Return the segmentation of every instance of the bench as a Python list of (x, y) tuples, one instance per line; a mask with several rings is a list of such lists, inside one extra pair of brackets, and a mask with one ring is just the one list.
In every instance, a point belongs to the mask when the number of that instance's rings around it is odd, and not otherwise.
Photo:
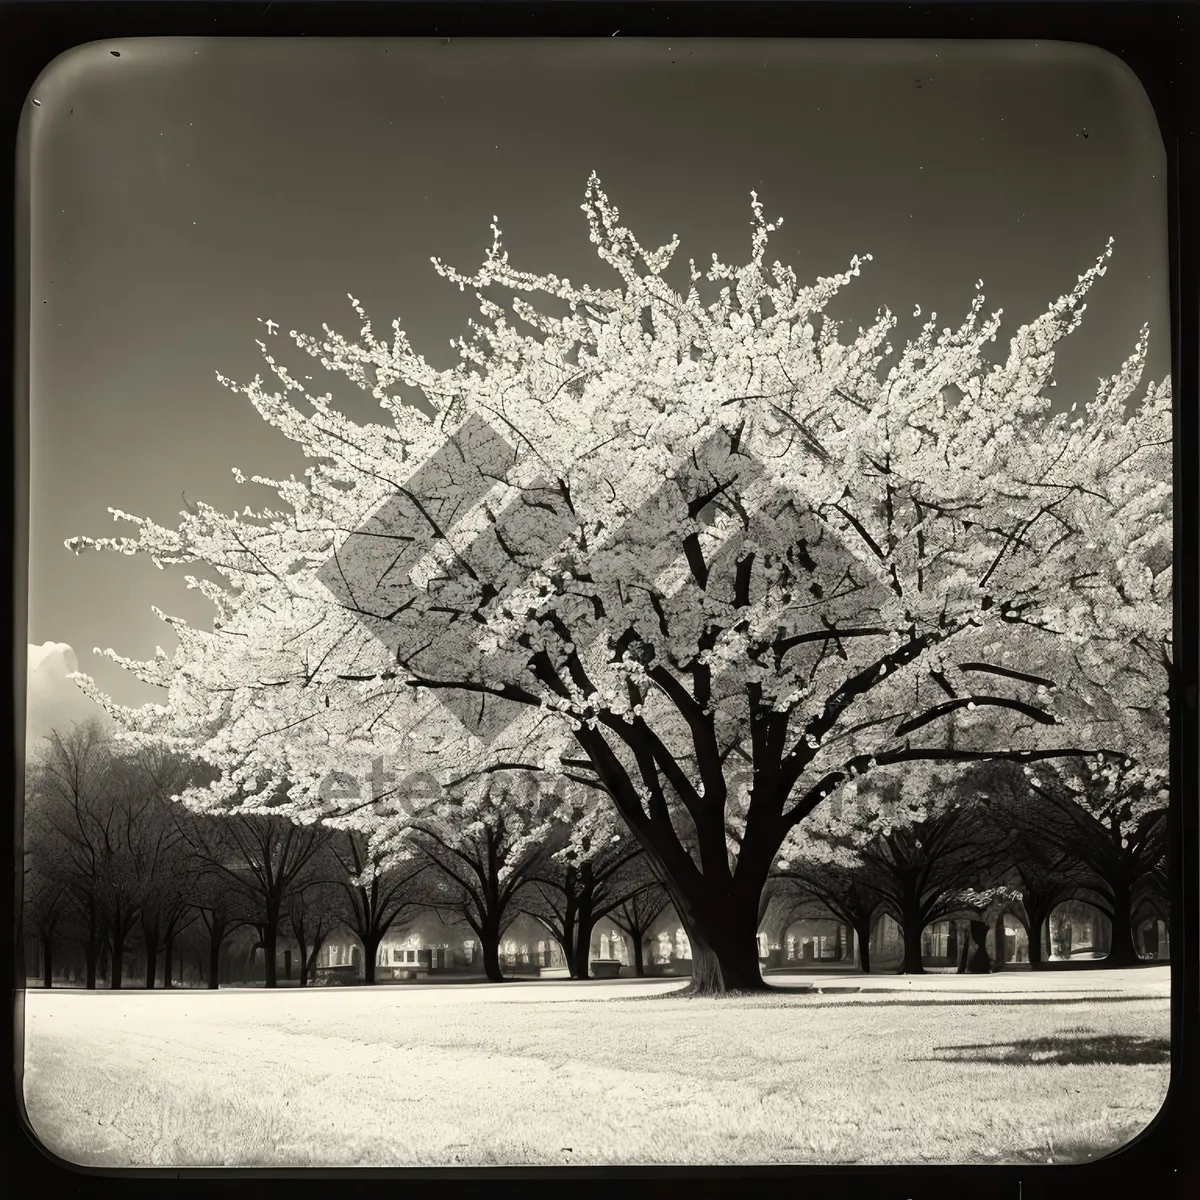
[(414, 964), (409, 966), (394, 966), (390, 968), (392, 978), (398, 980), (409, 980), (426, 977), (430, 972), (430, 967)]
[(358, 967), (351, 965), (341, 966), (317, 966), (314, 983), (319, 986), (344, 986), (356, 983), (358, 979)]

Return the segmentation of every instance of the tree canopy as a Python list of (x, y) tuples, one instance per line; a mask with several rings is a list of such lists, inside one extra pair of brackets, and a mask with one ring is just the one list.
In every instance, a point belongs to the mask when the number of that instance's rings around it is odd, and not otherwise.
[(218, 779), (191, 800), (214, 810), (252, 807), (286, 780), (288, 809), (299, 820), (347, 820), (392, 847), (413, 814), (329, 799), (323, 778), (385, 752), (452, 782), (501, 768), (567, 779), (612, 806), (659, 870), (692, 943), (697, 987), (717, 991), (757, 986), (756, 906), (784, 839), (841, 786), (887, 765), (1126, 753), (1131, 712), (1158, 721), (1166, 695), (1150, 663), (1170, 656), (1170, 384), (1142, 384), (1149, 331), (1086, 403), (1054, 404), (1055, 346), (1078, 325), (1113, 245), (1041, 316), (1016, 331), (1004, 356), (991, 354), (1001, 325), (978, 291), (961, 323), (941, 327), (934, 313), (906, 346), (891, 344), (897, 318), (884, 308), (869, 327), (846, 331), (827, 309), (871, 257), (808, 286), (766, 251), (776, 229), (753, 194), (750, 261), (689, 268), (682, 290), (667, 280), (678, 243), (643, 249), (592, 176), (583, 207), (597, 255), (620, 279), (606, 289), (513, 267), (497, 226), (481, 269), (469, 275), (433, 260), (439, 276), (478, 297), (479, 314), (450, 369), (433, 367), (394, 322), (391, 339), (378, 337), (359, 303), (360, 336), (289, 334), (299, 354), (376, 398), (385, 420), (359, 425), (261, 342), (274, 383), (222, 380), (315, 461), (300, 480), (250, 479), (276, 493), (281, 506), (226, 514), (200, 503), (174, 529), (119, 511), (137, 535), (67, 543), (205, 566), (208, 576), (190, 580), (217, 608), (211, 631), (162, 614), (180, 636), (177, 650), (144, 664), (106, 652), (135, 675), (165, 689), (166, 703), (128, 710), (81, 682), (132, 734), (174, 740), (214, 765)]

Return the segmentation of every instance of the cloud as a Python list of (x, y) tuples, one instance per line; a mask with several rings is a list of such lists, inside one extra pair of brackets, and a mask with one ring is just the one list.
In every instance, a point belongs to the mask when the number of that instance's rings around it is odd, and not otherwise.
[(111, 718), (94, 702), (84, 695), (68, 675), (79, 670), (78, 659), (72, 647), (66, 643), (47, 642), (41, 645), (27, 645), (26, 752), (54, 729), (64, 729), (75, 722), (97, 719), (104, 725), (111, 725)]

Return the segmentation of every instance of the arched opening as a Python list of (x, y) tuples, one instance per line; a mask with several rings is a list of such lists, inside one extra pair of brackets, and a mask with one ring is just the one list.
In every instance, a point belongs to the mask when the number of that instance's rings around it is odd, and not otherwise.
[(997, 922), (996, 929), (1001, 935), (1002, 943), (994, 948), (994, 954), (1000, 963), (1021, 965), (1030, 962), (1028, 933), (1022, 920), (1011, 912), (1005, 912)]
[(948, 920), (940, 920), (930, 924), (922, 931), (921, 940), (922, 961), (924, 966), (952, 966), (957, 964), (960, 941), (958, 923)]
[(898, 923), (890, 914), (881, 913), (872, 926), (869, 949), (873, 971), (894, 969), (900, 965), (904, 956), (903, 934)]
[[(854, 957), (853, 935), (847, 925), (831, 917), (806, 917), (793, 922), (784, 933), (782, 955), (784, 963), (841, 963)], [(765, 935), (759, 934), (759, 958), (766, 958), (770, 951)]]
[(1146, 916), (1139, 921), (1135, 930), (1135, 944), (1141, 958), (1156, 961), (1168, 961), (1170, 956), (1169, 931), (1165, 921), (1155, 916)]
[(1111, 922), (1097, 907), (1082, 901), (1073, 900), (1063, 902), (1056, 906), (1043, 926), (1043, 957), (1050, 961), (1079, 961), (1106, 958), (1112, 943)]

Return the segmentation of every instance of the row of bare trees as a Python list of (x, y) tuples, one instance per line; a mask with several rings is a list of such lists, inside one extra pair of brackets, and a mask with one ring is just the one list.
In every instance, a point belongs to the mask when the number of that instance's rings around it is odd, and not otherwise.
[(565, 829), (532, 841), (501, 806), (467, 833), (441, 838), (433, 828), (421, 832), (408, 859), (386, 866), (359, 834), (270, 815), (204, 815), (170, 799), (184, 789), (197, 765), (163, 748), (126, 749), (91, 722), (52, 733), (28, 765), (24, 827), (24, 928), (40, 942), (43, 983), (51, 987), (58, 956), (69, 947), (82, 952), (86, 988), (106, 976), (110, 987), (121, 988), (127, 952), (136, 946), (145, 961), (144, 987), (154, 988), (161, 964), (163, 986), (171, 986), (173, 953), (183, 937), (199, 950), (208, 987), (220, 985), (222, 951), (236, 931), (249, 928), (263, 957), (266, 987), (277, 986), (277, 948), (281, 937), (293, 938), (299, 949), (301, 986), (313, 981), (319, 954), (334, 933), (349, 932), (362, 946), (366, 982), (374, 982), (379, 946), (389, 931), (409, 924), (422, 910), (437, 909), (469, 927), (479, 941), (487, 978), (501, 980), (499, 945), (507, 929), (523, 914), (538, 918), (561, 944), (573, 978), (588, 977), (588, 950), (595, 922), (607, 916), (634, 937), (636, 970), (642, 974), (642, 943), (649, 926), (668, 904), (665, 890), (646, 868), (644, 856), (625, 838), (590, 855), (564, 857)]
[(27, 932), (38, 935), (44, 984), (51, 986), (57, 952), (70, 945), (82, 951), (85, 987), (95, 988), (105, 960), (110, 987), (122, 987), (126, 953), (135, 941), (145, 960), (145, 987), (154, 988), (161, 960), (164, 986), (171, 986), (172, 949), (185, 932), (205, 943), (207, 986), (218, 987), (222, 949), (236, 930), (250, 928), (263, 952), (267, 986), (276, 985), (276, 945), (282, 934), (294, 937), (301, 949), (301, 984), (311, 980), (319, 952), (335, 928), (349, 928), (370, 950), (417, 899), (417, 870), (372, 878), (359, 837), (265, 815), (222, 817), (200, 815), (171, 799), (185, 787), (195, 766), (167, 749), (143, 747), (129, 752), (109, 739), (95, 723), (53, 732), (28, 766), (24, 823), (24, 912)]

